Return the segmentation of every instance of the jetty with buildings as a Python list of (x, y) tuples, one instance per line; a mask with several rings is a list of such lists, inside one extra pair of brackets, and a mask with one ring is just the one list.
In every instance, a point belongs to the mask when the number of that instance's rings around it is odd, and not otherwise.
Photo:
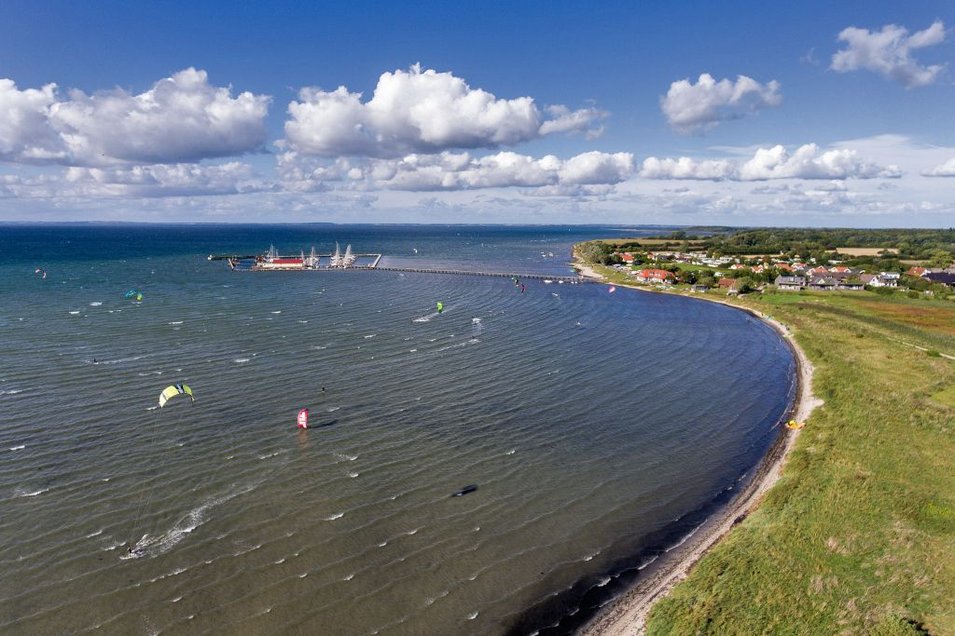
[(462, 269), (384, 266), (380, 265), (383, 255), (379, 253), (353, 253), (349, 244), (343, 254), (337, 242), (335, 253), (327, 254), (317, 253), (314, 246), (307, 256), (301, 250), (299, 255), (280, 255), (272, 245), (265, 254), (255, 255), (208, 255), (208, 261), (226, 261), (233, 271), (323, 271), (366, 270), (413, 273), (500, 277), (518, 279), (539, 280), (545, 283), (574, 284), (590, 281), (578, 275), (562, 275), (466, 270)]
[(264, 255), (208, 255), (208, 261), (225, 260), (233, 271), (286, 271), (353, 269), (373, 269), (377, 267), (383, 254), (377, 253), (353, 253), (350, 243), (346, 248), (345, 253), (341, 252), (340, 246), (337, 242), (335, 252), (328, 254), (319, 254), (313, 246), (308, 256), (302, 250), (298, 256), (280, 255), (272, 245)]

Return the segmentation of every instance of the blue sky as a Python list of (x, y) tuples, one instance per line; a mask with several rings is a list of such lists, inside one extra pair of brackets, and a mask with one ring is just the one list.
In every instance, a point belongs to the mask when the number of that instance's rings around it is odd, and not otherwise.
[(955, 5), (947, 2), (686, 2), (434, 2), (396, 3), (55, 2), (0, 1), (0, 221), (63, 220), (581, 223), (952, 227), (955, 223)]

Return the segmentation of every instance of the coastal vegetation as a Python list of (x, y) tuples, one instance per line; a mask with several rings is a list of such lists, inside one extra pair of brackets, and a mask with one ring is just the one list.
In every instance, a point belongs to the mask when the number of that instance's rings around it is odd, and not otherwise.
[(826, 404), (814, 412), (787, 461), (782, 477), (757, 510), (698, 564), (688, 579), (653, 609), (648, 625), (649, 634), (704, 633), (869, 633), (884, 634), (955, 633), (955, 407), (950, 395), (955, 378), (955, 362), (939, 354), (955, 355), (955, 307), (942, 301), (915, 301), (903, 296), (808, 293), (776, 293), (740, 298), (736, 303), (772, 316), (789, 327), (815, 367), (814, 391)]
[(701, 227), (675, 231), (664, 237), (623, 240), (660, 249), (678, 249), (681, 244), (688, 243), (705, 251), (715, 251), (725, 254), (798, 254), (805, 258), (812, 254), (837, 253), (844, 247), (853, 252), (859, 252), (855, 248), (868, 248), (876, 254), (887, 249), (902, 259), (929, 260), (945, 253), (950, 260), (955, 253), (955, 229), (877, 229), (821, 228), (768, 228), (748, 229), (717, 227)]
[[(681, 230), (662, 238), (628, 238), (596, 240), (577, 244), (574, 255), (586, 263), (609, 266), (640, 279), (638, 272), (643, 268), (662, 269), (674, 274), (669, 283), (714, 287), (720, 279), (741, 279), (731, 287), (736, 292), (755, 290), (778, 282), (779, 277), (799, 277), (810, 287), (869, 289), (890, 295), (896, 287), (914, 297), (947, 298), (955, 294), (955, 230), (823, 230), (771, 229), (727, 231), (723, 228), (709, 228), (717, 234), (694, 234)], [(622, 283), (634, 279), (623, 277), (615, 280)], [(813, 282), (813, 278), (834, 279)], [(798, 281), (789, 281), (790, 288)]]
[[(814, 366), (813, 393), (825, 403), (814, 411), (787, 458), (781, 478), (755, 510), (697, 564), (688, 577), (653, 607), (646, 626), (649, 634), (861, 633), (874, 634), (955, 634), (955, 372), (955, 304), (938, 297), (894, 292), (781, 292), (769, 287), (762, 293), (729, 298), (719, 289), (702, 294), (768, 315), (787, 326)], [(619, 283), (628, 283), (629, 274), (597, 265), (596, 271)]]

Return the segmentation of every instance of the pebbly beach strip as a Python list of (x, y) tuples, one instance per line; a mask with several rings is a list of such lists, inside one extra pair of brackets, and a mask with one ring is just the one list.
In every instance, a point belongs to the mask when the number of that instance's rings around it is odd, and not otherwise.
[[(630, 589), (607, 603), (605, 607), (578, 632), (589, 636), (619, 636), (645, 633), (646, 620), (652, 607), (683, 579), (706, 552), (756, 508), (765, 494), (779, 479), (787, 456), (801, 431), (784, 429), (757, 467), (753, 475), (729, 502), (703, 523), (691, 536), (669, 551), (647, 568)], [(797, 388), (794, 402), (788, 418), (804, 422), (822, 402), (813, 395), (812, 386), (813, 367), (789, 330), (775, 319), (752, 310), (712, 298), (696, 297), (697, 299), (724, 304), (749, 313), (762, 320), (777, 331), (793, 352), (797, 371)], [(577, 259), (573, 265), (582, 276), (598, 281), (607, 282), (601, 275)], [(639, 286), (614, 283), (618, 287), (622, 286), (644, 292), (655, 293)]]

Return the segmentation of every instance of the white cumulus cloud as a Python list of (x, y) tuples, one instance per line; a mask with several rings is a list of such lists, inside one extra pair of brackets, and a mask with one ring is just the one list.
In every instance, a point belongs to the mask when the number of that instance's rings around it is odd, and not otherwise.
[(897, 82), (908, 88), (924, 86), (933, 83), (942, 71), (945, 65), (920, 65), (911, 55), (912, 50), (939, 44), (944, 41), (946, 34), (943, 23), (938, 20), (927, 28), (909, 35), (907, 28), (893, 24), (886, 25), (880, 31), (871, 32), (867, 29), (848, 27), (839, 34), (838, 39), (846, 43), (847, 48), (836, 52), (832, 59), (831, 68), (838, 72), (847, 72), (862, 69), (873, 71)]
[(649, 179), (669, 179), (725, 181), (759, 181), (775, 179), (821, 179), (830, 180), (888, 178), (901, 177), (901, 170), (895, 165), (883, 167), (862, 158), (856, 150), (844, 148), (823, 151), (815, 144), (804, 144), (791, 153), (782, 145), (757, 149), (753, 157), (740, 165), (730, 160), (697, 160), (686, 157), (676, 159), (651, 157), (644, 160), (639, 176)]
[(205, 166), (197, 164), (156, 164), (102, 168), (73, 166), (58, 174), (41, 175), (29, 178), (7, 179), (8, 189), (12, 195), (22, 199), (41, 198), (146, 198), (213, 195), (230, 195), (273, 190), (275, 185), (255, 176), (250, 166), (239, 162), (229, 162), (224, 164)]
[(549, 134), (564, 132), (594, 132), (593, 125), (607, 114), (594, 108), (572, 111), (560, 105), (547, 108), (549, 118), (544, 116), (530, 97), (500, 99), (485, 90), (472, 88), (463, 80), (448, 72), (439, 72), (416, 65), (407, 70), (382, 73), (370, 101), (362, 102), (362, 94), (350, 92), (344, 85), (333, 91), (305, 88), (300, 91), (299, 100), (289, 104), (285, 130), (288, 146), (297, 152), (320, 156), (355, 156), (394, 158), (413, 153), (434, 153), (454, 149), (491, 148), (528, 141)]
[(509, 151), (474, 158), (467, 152), (458, 153), (447, 151), (436, 154), (411, 154), (399, 159), (339, 158), (329, 161), (290, 152), (279, 156), (279, 172), (284, 188), (297, 191), (312, 191), (330, 189), (349, 189), (415, 191), (449, 191), (515, 187), (528, 188), (561, 187), (567, 192), (580, 192), (579, 186), (612, 186), (625, 180), (633, 174), (633, 156), (629, 153), (588, 152), (563, 160), (553, 155), (547, 155), (538, 159)]
[(847, 179), (896, 178), (902, 175), (898, 166), (882, 167), (862, 159), (855, 150), (842, 148), (821, 152), (816, 144), (805, 144), (790, 154), (781, 144), (768, 149), (759, 148), (754, 157), (740, 167), (740, 180), (763, 180), (785, 178), (814, 179)]
[(725, 79), (717, 81), (709, 74), (703, 72), (695, 85), (688, 79), (673, 82), (665, 97), (661, 98), (661, 109), (672, 127), (683, 133), (695, 133), (710, 129), (721, 122), (740, 118), (759, 109), (778, 106), (782, 101), (779, 82), (775, 80), (762, 84), (746, 76), (740, 75), (735, 82)]
[(0, 79), (0, 160), (16, 161), (20, 159), (38, 161), (61, 158), (66, 156), (66, 151), (59, 136), (49, 123), (49, 112), (56, 99), (56, 84), (48, 84), (39, 89), (31, 89), (19, 90), (11, 79)]
[(671, 179), (710, 180), (717, 181), (737, 178), (737, 168), (733, 162), (726, 160), (709, 160), (697, 161), (685, 156), (677, 159), (649, 157), (643, 161), (639, 176), (650, 179)]
[(945, 162), (936, 166), (930, 170), (923, 172), (923, 176), (936, 177), (955, 177), (955, 157)]
[(59, 99), (55, 85), (20, 91), (11, 80), (0, 80), (0, 159), (29, 163), (55, 163), (77, 166), (104, 166), (121, 163), (169, 164), (236, 155), (260, 149), (266, 141), (265, 119), (270, 97), (244, 92), (233, 98), (229, 88), (211, 86), (205, 71), (189, 68), (156, 82), (148, 91), (135, 95), (119, 88), (88, 95), (80, 90), (70, 91), (67, 99)]

